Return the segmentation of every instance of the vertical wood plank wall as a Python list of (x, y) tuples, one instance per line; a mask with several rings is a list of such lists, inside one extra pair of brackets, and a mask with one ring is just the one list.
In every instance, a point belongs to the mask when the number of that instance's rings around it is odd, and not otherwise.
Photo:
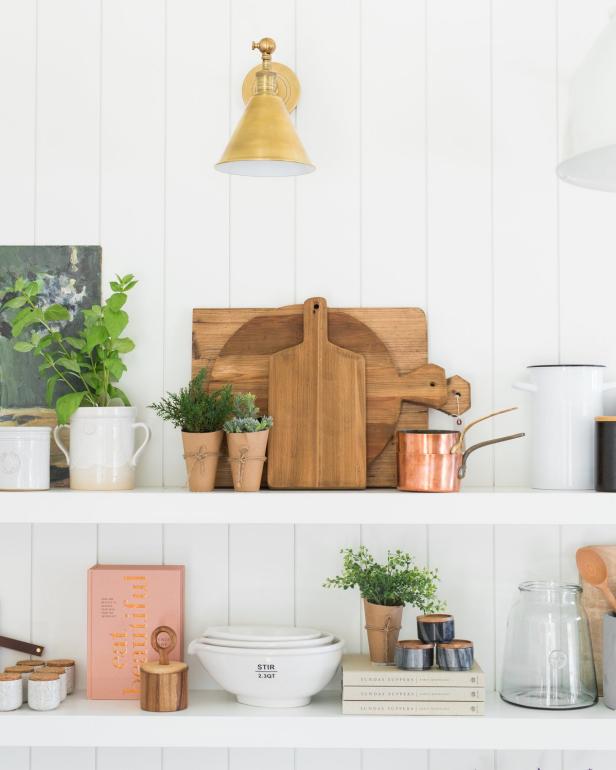
[[(128, 305), (137, 349), (129, 358), (126, 389), (155, 434), (140, 468), (140, 484), (173, 486), (185, 483), (179, 436), (153, 419), (144, 406), (189, 377), (191, 307), (287, 304), (319, 292), (337, 305), (417, 305), (428, 311), (431, 360), (469, 378), (474, 386), (474, 415), (516, 403), (523, 411), (476, 430), (476, 439), (528, 424), (528, 398), (510, 389), (529, 363), (604, 362), (616, 374), (612, 317), (614, 197), (559, 184), (553, 175), (565, 122), (567, 79), (607, 19), (612, 0), (263, 0), (0, 0), (0, 244), (102, 243), (105, 280), (117, 272), (137, 272), (140, 282)], [(16, 526), (0, 527), (0, 624), (5, 633), (43, 639), (51, 651), (85, 657), (85, 568), (99, 560), (187, 564), (187, 639), (199, 634), (207, 622), (255, 620), (250, 585), (269, 598), (266, 620), (321, 625), (342, 634), (353, 650), (365, 649), (359, 598), (321, 590), (322, 579), (337, 570), (339, 546), (364, 543), (378, 553), (399, 545), (442, 572), (444, 593), (463, 633), (476, 639), (480, 659), (494, 687), (500, 663), (506, 613), (520, 579), (574, 576), (573, 550), (581, 541), (614, 542), (616, 530), (578, 527), (459, 527), (259, 526)], [(294, 121), (319, 171), (298, 180), (229, 179), (212, 168), (241, 109), (242, 75), (257, 62), (249, 42), (267, 34), (277, 38), (279, 59), (296, 68), (304, 90)], [(450, 770), (454, 758), (446, 752), (153, 750), (48, 750), (0, 749), (0, 767), (35, 770), (61, 768), (162, 767), (169, 770), (266, 768), (375, 770), (385, 762), (413, 770)], [(455, 755), (455, 770), (600, 770), (614, 765), (610, 755), (469, 752)], [(528, 446), (516, 442), (472, 456), (468, 484), (522, 486), (528, 483)], [(194, 666), (193, 686), (212, 687), (211, 680)], [(474, 564), (472, 581), (462, 584), (459, 576), (469, 558)], [(433, 425), (449, 425), (448, 418), (434, 414)], [(0, 666), (12, 659), (0, 650)]]

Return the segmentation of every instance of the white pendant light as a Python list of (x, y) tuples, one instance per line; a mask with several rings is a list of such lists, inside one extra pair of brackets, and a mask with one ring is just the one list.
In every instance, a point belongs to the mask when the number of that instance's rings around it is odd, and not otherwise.
[(587, 188), (616, 192), (616, 13), (612, 12), (609, 23), (597, 40), (574, 75), (570, 85), (569, 114), (563, 143), (562, 160), (557, 168), (558, 176), (564, 181)]

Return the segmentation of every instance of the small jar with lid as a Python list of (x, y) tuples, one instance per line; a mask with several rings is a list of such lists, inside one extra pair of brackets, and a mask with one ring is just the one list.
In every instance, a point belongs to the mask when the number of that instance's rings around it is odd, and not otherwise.
[(58, 675), (60, 683), (61, 701), (64, 701), (68, 693), (67, 686), (68, 688), (68, 679), (65, 668), (60, 666), (50, 666), (49, 663), (39, 671), (43, 673), (53, 673)]
[(10, 666), (5, 668), (5, 673), (14, 673), (19, 674), (22, 680), (23, 696), (24, 703), (28, 698), (28, 684), (29, 676), (34, 672), (34, 668), (30, 666), (24, 666), (20, 665), (18, 666)]
[(9, 672), (0, 673), (0, 712), (12, 711), (21, 707), (23, 703), (23, 687), (21, 674)]
[(46, 661), (39, 659), (29, 658), (31, 659), (25, 659), (17, 661), (14, 665), (17, 666), (27, 666), (32, 667), (35, 671), (42, 667), (46, 665)]
[(65, 669), (67, 680), (67, 694), (73, 694), (75, 687), (75, 661), (71, 659), (54, 659), (46, 662), (47, 667), (59, 667)]
[(61, 691), (60, 678), (58, 674), (53, 672), (46, 672), (42, 670), (31, 674), (28, 683), (28, 704), (31, 709), (39, 711), (48, 711), (56, 709), (61, 704)]

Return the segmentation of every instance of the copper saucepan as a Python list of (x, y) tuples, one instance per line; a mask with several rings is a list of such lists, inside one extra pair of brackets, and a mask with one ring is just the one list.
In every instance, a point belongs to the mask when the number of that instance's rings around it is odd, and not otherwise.
[(405, 491), (424, 492), (458, 492), (460, 488), (460, 481), (465, 477), (467, 460), (470, 454), (476, 450), (491, 445), (523, 437), (524, 432), (480, 442), (464, 450), (464, 439), (466, 430), (476, 423), (493, 416), (511, 410), (507, 409), (483, 417), (470, 424), (464, 432), (449, 430), (405, 430), (397, 432), (398, 489)]

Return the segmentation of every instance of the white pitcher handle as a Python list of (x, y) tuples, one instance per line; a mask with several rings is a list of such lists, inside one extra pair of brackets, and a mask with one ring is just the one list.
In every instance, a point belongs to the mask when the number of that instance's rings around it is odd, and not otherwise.
[(602, 389), (603, 391), (610, 390), (616, 388), (616, 382), (609, 382), (603, 384)]
[(148, 443), (151, 438), (151, 430), (146, 424), (141, 422), (136, 422), (138, 423), (133, 423), (133, 431), (139, 428), (143, 429), (145, 433), (145, 437), (142, 443), (136, 451), (133, 456), (130, 463), (131, 467), (136, 467), (138, 459)]
[(60, 436), (60, 432), (63, 427), (70, 427), (68, 426), (61, 426), (59, 425), (54, 427), (53, 432), (54, 440), (57, 445), (63, 454), (66, 460), (68, 465), (70, 466), (70, 456), (68, 450), (61, 440)]
[(513, 384), (513, 388), (524, 391), (531, 392), (537, 392), (538, 389), (537, 386), (531, 383), (517, 382)]

